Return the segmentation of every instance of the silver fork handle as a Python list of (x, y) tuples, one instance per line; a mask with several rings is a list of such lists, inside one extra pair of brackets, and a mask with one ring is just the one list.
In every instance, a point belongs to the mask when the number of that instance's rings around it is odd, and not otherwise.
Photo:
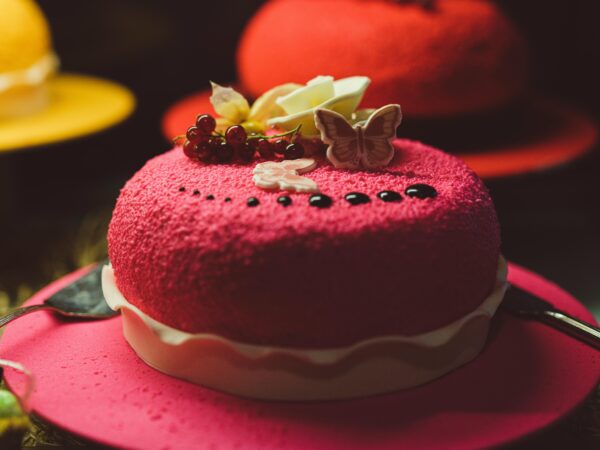
[(541, 320), (555, 327), (560, 329), (574, 337), (600, 350), (600, 329), (577, 319), (564, 313), (556, 311), (545, 311), (541, 316)]
[(39, 304), (25, 307), (18, 308), (14, 310), (8, 314), (0, 318), (0, 328), (4, 327), (8, 323), (18, 318), (36, 311), (46, 309), (52, 309), (50, 306), (42, 303), (43, 304)]

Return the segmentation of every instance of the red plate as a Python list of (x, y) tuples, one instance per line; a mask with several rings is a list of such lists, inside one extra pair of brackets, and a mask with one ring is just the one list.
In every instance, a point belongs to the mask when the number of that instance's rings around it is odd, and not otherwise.
[[(547, 169), (567, 163), (581, 156), (592, 149), (598, 140), (598, 129), (596, 122), (581, 112), (550, 98), (533, 96), (527, 106), (528, 114), (523, 118), (526, 122), (522, 127), (525, 131), (516, 135), (506, 143), (483, 149), (478, 153), (471, 152), (458, 154), (479, 176), (485, 179), (510, 176)], [(195, 121), (197, 115), (203, 113), (215, 114), (209, 99), (211, 92), (207, 90), (192, 95), (174, 104), (165, 114), (162, 121), (163, 134), (170, 140), (177, 135), (184, 133)]]
[[(282, 403), (245, 400), (224, 394), (161, 374), (142, 363), (123, 339), (120, 318), (91, 322), (65, 322), (50, 313), (35, 313), (9, 325), (0, 343), (1, 358), (20, 362), (34, 374), (37, 383), (30, 402), (35, 413), (57, 426), (93, 441), (116, 447), (222, 449), (375, 449), (462, 449), (486, 447), (506, 443), (553, 423), (573, 410), (595, 387), (600, 377), (600, 353), (585, 345), (545, 325), (499, 313), (494, 321), (489, 341), (482, 354), (471, 363), (433, 382), (410, 390), (358, 400), (311, 403)], [(512, 283), (543, 298), (576, 317), (595, 323), (592, 315), (571, 296), (554, 284), (516, 265), (511, 265), (509, 278)], [(41, 290), (28, 303), (36, 303), (75, 279), (79, 273), (74, 273)], [(7, 370), (6, 381), (13, 391), (22, 392), (23, 376)]]

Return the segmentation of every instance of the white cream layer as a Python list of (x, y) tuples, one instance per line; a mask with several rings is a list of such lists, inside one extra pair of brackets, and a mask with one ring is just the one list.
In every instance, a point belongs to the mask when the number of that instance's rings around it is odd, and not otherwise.
[(431, 381), (470, 361), (480, 353), (487, 338), (490, 321), (502, 300), (507, 286), (507, 265), (501, 257), (495, 289), (477, 309), (448, 325), (423, 334), (411, 336), (384, 336), (368, 339), (346, 347), (322, 349), (306, 349), (255, 345), (236, 342), (217, 335), (187, 333), (160, 323), (130, 304), (122, 295), (115, 284), (114, 273), (110, 265), (104, 268), (102, 278), (104, 295), (111, 309), (122, 311), (124, 336), (134, 350), (146, 363), (162, 372), (228, 393), (258, 399), (304, 401), (360, 397), (412, 387)]
[(45, 55), (28, 68), (24, 69), (0, 74), (0, 119), (14, 117), (31, 114), (44, 108), (48, 102), (48, 96), (45, 87), (45, 83), (49, 77), (55, 73), (59, 65), (57, 56), (51, 52)]

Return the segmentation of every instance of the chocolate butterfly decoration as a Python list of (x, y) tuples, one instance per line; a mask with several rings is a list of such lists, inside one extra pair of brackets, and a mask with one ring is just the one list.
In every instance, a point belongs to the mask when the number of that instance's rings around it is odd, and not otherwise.
[(394, 149), (390, 141), (396, 137), (396, 129), (400, 123), (402, 118), (400, 105), (392, 104), (380, 108), (371, 114), (364, 124), (359, 123), (354, 125), (348, 122), (346, 118), (340, 114), (331, 110), (319, 109), (315, 110), (315, 123), (321, 134), (321, 139), (329, 145), (327, 152), (327, 158), (338, 168), (356, 169), (360, 167), (371, 169), (388, 165), (394, 155)]

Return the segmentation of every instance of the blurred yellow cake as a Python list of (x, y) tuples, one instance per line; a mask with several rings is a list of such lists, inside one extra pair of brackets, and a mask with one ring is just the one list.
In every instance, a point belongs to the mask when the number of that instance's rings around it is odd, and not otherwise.
[(38, 111), (46, 106), (48, 102), (48, 96), (45, 83), (55, 73), (58, 67), (58, 60), (52, 49), (50, 31), (46, 20), (41, 10), (33, 0), (0, 0), (0, 119), (28, 114)]

